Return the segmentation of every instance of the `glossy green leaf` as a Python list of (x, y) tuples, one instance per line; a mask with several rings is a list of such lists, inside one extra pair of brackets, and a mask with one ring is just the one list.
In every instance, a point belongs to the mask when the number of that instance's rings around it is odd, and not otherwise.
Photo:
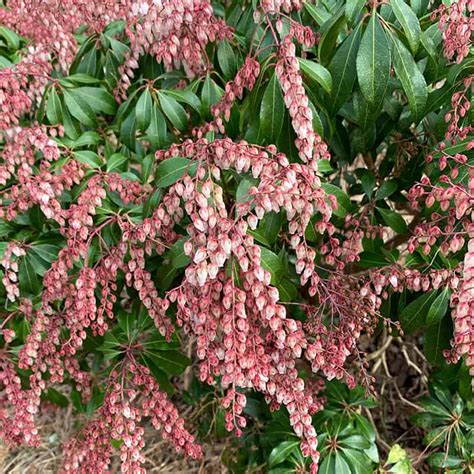
[(102, 113), (108, 115), (114, 115), (117, 109), (117, 105), (113, 96), (103, 88), (95, 87), (81, 87), (70, 91), (73, 95), (81, 97), (91, 108), (94, 112), (98, 114)]
[(437, 365), (441, 365), (446, 362), (443, 353), (443, 351), (450, 348), (450, 342), (452, 335), (452, 321), (448, 318), (444, 318), (437, 324), (429, 326), (423, 334), (423, 353), (430, 364)]
[(20, 290), (22, 296), (26, 296), (28, 294), (36, 296), (40, 289), (40, 283), (34, 267), (31, 261), (27, 255), (20, 260), (18, 277)]
[(161, 90), (162, 93), (171, 97), (180, 102), (184, 103), (192, 107), (196, 112), (200, 114), (202, 110), (201, 109), (202, 105), (200, 100), (196, 94), (190, 90)]
[(179, 102), (172, 98), (161, 92), (157, 92), (158, 96), (161, 107), (164, 113), (171, 123), (175, 128), (182, 132), (187, 129), (188, 122), (188, 118), (184, 109)]
[(159, 163), (156, 172), (156, 184), (158, 188), (164, 188), (170, 186), (176, 182), (186, 173), (192, 176), (195, 172), (197, 167), (197, 162), (181, 157), (173, 157)]
[(431, 325), (439, 323), (446, 313), (448, 309), (451, 293), (449, 287), (445, 287), (433, 302), (428, 312), (426, 323), (427, 325)]
[(98, 154), (92, 151), (84, 150), (79, 151), (72, 152), (75, 159), (90, 166), (92, 168), (100, 168), (103, 163)]
[(386, 224), (390, 227), (396, 232), (402, 234), (407, 231), (407, 226), (406, 222), (400, 214), (394, 211), (387, 209), (377, 208), (377, 212), (379, 213)]
[(313, 61), (301, 58), (298, 59), (302, 72), (310, 78), (322, 86), (325, 91), (329, 94), (331, 94), (332, 86), (332, 80), (330, 72), (323, 66)]
[(382, 200), (390, 196), (397, 190), (398, 186), (397, 182), (394, 180), (385, 180), (377, 191), (375, 197), (376, 200)]
[(170, 375), (179, 375), (183, 373), (186, 368), (190, 365), (190, 359), (180, 352), (176, 350), (170, 350), (162, 351), (144, 349), (147, 358), (148, 356), (157, 367), (159, 369)]
[(83, 124), (89, 127), (95, 127), (97, 123), (95, 114), (92, 108), (88, 103), (82, 96), (73, 90), (64, 89), (63, 94), (66, 106), (71, 115)]
[(426, 82), (415, 61), (410, 53), (400, 40), (396, 36), (392, 35), (392, 39), (394, 58), (394, 65), (395, 71), (402, 84), (404, 90), (407, 96), (409, 105), (413, 120), (417, 123), (421, 120), (424, 111), (426, 107), (428, 94)]
[(384, 29), (381, 24), (377, 14), (375, 12), (371, 17), (363, 36), (358, 50), (356, 63), (358, 82), (363, 95), (367, 102), (376, 109), (382, 103), (385, 96), (390, 75), (391, 57), (389, 43)]
[(120, 136), (122, 140), (126, 147), (133, 151), (135, 150), (136, 146), (136, 118), (135, 113), (130, 113), (126, 119), (122, 123), (120, 129)]
[(0, 26), (0, 37), (4, 38), (5, 39), (8, 46), (13, 50), (15, 50), (19, 49), (20, 45), (20, 41), (21, 37), (16, 33), (12, 30), (8, 28), (5, 26)]
[(298, 441), (284, 441), (273, 448), (269, 456), (268, 461), (269, 466), (273, 467), (283, 462), (288, 459), (293, 452), (298, 449), (300, 442)]
[(147, 129), (151, 122), (152, 117), (153, 101), (150, 90), (147, 86), (141, 95), (137, 103), (135, 111), (136, 115), (136, 121), (138, 129), (143, 131)]
[(260, 247), (261, 253), (261, 266), (264, 270), (268, 271), (271, 275), (271, 281), (272, 285), (276, 285), (278, 278), (282, 271), (281, 263), (279, 257), (275, 253), (268, 249), (264, 247)]
[(150, 122), (148, 127), (146, 130), (146, 138), (154, 149), (162, 149), (166, 143), (167, 129), (166, 125), (166, 121), (163, 115), (157, 106), (155, 106), (151, 109), (150, 116)]
[(329, 194), (332, 194), (337, 197), (338, 207), (336, 210), (332, 210), (334, 214), (339, 217), (344, 217), (347, 213), (351, 206), (350, 198), (342, 189), (332, 184), (326, 183), (322, 183), (321, 187)]
[(281, 89), (275, 73), (270, 80), (263, 96), (260, 111), (260, 129), (262, 134), (266, 139), (268, 143), (275, 143), (281, 133), (285, 114), (285, 106)]
[(391, 0), (390, 4), (397, 19), (402, 26), (411, 49), (412, 53), (415, 55), (418, 49), (420, 41), (421, 31), (420, 24), (416, 15), (409, 5), (406, 4), (404, 0)]
[(345, 7), (345, 15), (349, 23), (353, 24), (357, 20), (361, 13), (365, 5), (366, 1), (364, 0), (347, 0)]
[(237, 62), (236, 55), (234, 49), (227, 40), (219, 41), (219, 45), (217, 51), (217, 56), (219, 65), (226, 79), (229, 80), (233, 78), (237, 70)]
[(347, 101), (351, 94), (356, 78), (356, 60), (361, 38), (361, 27), (359, 24), (337, 50), (328, 67), (333, 83), (331, 96), (328, 103), (328, 110), (331, 115), (335, 115), (343, 104)]
[(173, 268), (177, 269), (185, 267), (191, 262), (191, 258), (185, 254), (184, 250), (184, 246), (185, 242), (189, 240), (188, 238), (183, 238), (174, 243), (170, 251), (171, 265), (172, 263)]
[(345, 22), (344, 9), (340, 8), (337, 12), (330, 16), (326, 22), (321, 27), (320, 32), (321, 38), (318, 47), (318, 53), (319, 59), (322, 64), (327, 64), (334, 53), (334, 48), (339, 34)]
[(129, 160), (128, 159), (128, 158), (122, 154), (118, 153), (114, 153), (113, 155), (109, 157), (106, 161), (106, 171), (108, 172), (116, 170), (119, 170), (122, 165)]
[(400, 321), (405, 332), (410, 333), (422, 327), (425, 323), (428, 312), (431, 305), (437, 296), (437, 291), (431, 291), (421, 295), (404, 308), (400, 315)]
[(58, 95), (55, 87), (52, 87), (49, 92), (46, 111), (46, 115), (51, 125), (56, 125), (61, 123), (63, 118), (61, 101)]

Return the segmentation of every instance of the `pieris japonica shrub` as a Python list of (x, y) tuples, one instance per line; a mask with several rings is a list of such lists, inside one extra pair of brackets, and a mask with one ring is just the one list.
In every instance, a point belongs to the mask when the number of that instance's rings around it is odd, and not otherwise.
[[(368, 393), (375, 387), (358, 340), (382, 329), (396, 335), (416, 334), (431, 365), (445, 368), (448, 361), (460, 374), (448, 387), (470, 397), (470, 374), (474, 376), (474, 179), (472, 109), (474, 4), (472, 0), (311, 1), (105, 0), (5, 0), (0, 8), (0, 216), (2, 285), (0, 331), (0, 434), (7, 444), (37, 445), (42, 437), (36, 421), (47, 400), (73, 405), (78, 417), (77, 433), (64, 447), (63, 472), (108, 472), (114, 451), (119, 450), (122, 472), (144, 473), (144, 424), (151, 423), (183, 456), (202, 457), (200, 441), (171, 397), (185, 368), (203, 384), (212, 386), (224, 413), (224, 428), (238, 438), (246, 432), (246, 398), (257, 392), (272, 412), (283, 413), (296, 439), (291, 446), (314, 473), (322, 452), (325, 472), (370, 472), (376, 449), (368, 421), (357, 413), (345, 423), (350, 429), (341, 435), (342, 456), (336, 456), (327, 443), (336, 422), (320, 412), (332, 397), (320, 394), (328, 380), (338, 379), (329, 394), (362, 386)], [(348, 436), (365, 428), (367, 445)], [(318, 439), (318, 428), (329, 430)]]

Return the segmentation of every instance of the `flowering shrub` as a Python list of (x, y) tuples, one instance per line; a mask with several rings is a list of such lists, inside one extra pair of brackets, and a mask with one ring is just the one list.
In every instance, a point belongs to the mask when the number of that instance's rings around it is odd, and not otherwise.
[[(119, 450), (122, 472), (144, 473), (144, 426), (147, 421), (184, 456), (202, 457), (202, 447), (171, 397), (180, 374), (194, 372), (201, 383), (213, 386), (224, 414), (224, 428), (238, 437), (245, 434), (247, 398), (257, 393), (273, 412), (283, 410), (297, 442), (280, 439), (287, 454), (292, 450), (315, 473), (321, 453), (324, 472), (365, 472), (378, 462), (375, 435), (359, 412), (329, 419), (333, 395), (360, 386), (373, 393), (376, 382), (369, 371), (360, 337), (377, 339), (381, 330), (394, 336), (413, 335), (434, 368), (452, 364), (465, 374), (449, 386), (470, 398), (465, 382), (474, 372), (474, 180), (472, 115), (474, 2), (469, 0), (446, 2), (283, 1), (211, 2), (207, 0), (67, 0), (11, 0), (0, 6), (0, 140), (2, 311), (0, 322), (0, 434), (7, 444), (39, 445), (41, 434), (36, 421), (47, 400), (72, 403), (80, 421), (77, 433), (64, 447), (63, 472), (108, 472), (114, 450)], [(270, 467), (286, 461), (277, 451), (270, 455)], [(326, 380), (340, 382), (321, 392)]]

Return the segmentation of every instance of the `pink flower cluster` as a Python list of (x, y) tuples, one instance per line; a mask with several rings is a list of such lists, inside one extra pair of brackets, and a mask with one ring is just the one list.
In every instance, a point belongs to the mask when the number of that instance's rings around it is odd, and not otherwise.
[(302, 7), (304, 2), (300, 0), (260, 0), (260, 5), (262, 9), (265, 13), (278, 13), (282, 12), (289, 13), (294, 10), (300, 10)]
[(142, 474), (146, 472), (142, 466), (145, 460), (142, 450), (145, 444), (143, 439), (144, 428), (139, 425), (143, 418), (149, 417), (153, 426), (160, 431), (164, 439), (169, 439), (178, 452), (183, 452), (194, 459), (202, 456), (201, 447), (194, 443), (194, 438), (184, 427), (184, 420), (180, 417), (176, 408), (167, 398), (166, 394), (161, 391), (154, 377), (150, 375), (149, 369), (136, 362), (131, 351), (124, 362), (111, 373), (104, 401), (95, 419), (87, 423), (79, 437), (70, 441), (66, 446), (62, 473), (84, 473), (101, 474), (109, 469), (112, 455), (111, 440), (122, 441), (120, 448), (121, 471)]
[(215, 123), (218, 130), (222, 133), (224, 133), (224, 128), (222, 120), (222, 115), (227, 122), (230, 118), (231, 109), (235, 102), (236, 98), (241, 99), (243, 95), (244, 89), (251, 91), (260, 73), (260, 63), (255, 59), (248, 56), (245, 60), (243, 65), (236, 74), (233, 80), (227, 83), (225, 87), (225, 91), (220, 101), (211, 108), (212, 115), (216, 118)]
[(4, 267), (4, 272), (2, 282), (7, 292), (7, 297), (10, 301), (14, 301), (20, 296), (18, 277), (18, 259), (26, 255), (24, 248), (23, 248), (15, 242), (9, 242), (2, 259), (0, 263)]
[(121, 69), (121, 82), (119, 86), (119, 91), (123, 97), (135, 70), (138, 66), (139, 57), (144, 54), (149, 54), (156, 58), (157, 62), (162, 63), (167, 69), (183, 67), (190, 78), (205, 69), (206, 63), (205, 47), (210, 42), (231, 37), (231, 29), (213, 15), (212, 6), (208, 0), (168, 0), (152, 1), (145, 0), (140, 2), (135, 2), (132, 6), (131, 19), (126, 31), (131, 41), (131, 49), (125, 63)]
[(459, 64), (469, 53), (469, 49), (472, 43), (472, 36), (474, 32), (474, 0), (456, 0), (451, 2), (448, 6), (443, 3), (433, 14), (434, 18), (439, 14), (439, 27), (442, 31), (445, 57), (450, 61), (454, 60)]
[(474, 287), (474, 240), (472, 232), (471, 237), (468, 243), (468, 249), (465, 255), (463, 273), (459, 291), (453, 295), (452, 302), (454, 306), (452, 315), (454, 323), (454, 347), (458, 357), (466, 355), (466, 363), (473, 378), (472, 383), (474, 390)]
[(312, 112), (309, 106), (309, 101), (304, 88), (298, 60), (296, 56), (296, 49), (291, 36), (289, 35), (284, 38), (279, 47), (277, 64), (275, 70), (283, 92), (284, 99), (292, 120), (293, 127), (297, 136), (295, 143), (298, 149), (301, 160), (317, 169), (317, 159), (329, 159), (329, 154), (327, 145), (323, 142), (320, 136), (314, 131), (312, 122), (313, 118)]

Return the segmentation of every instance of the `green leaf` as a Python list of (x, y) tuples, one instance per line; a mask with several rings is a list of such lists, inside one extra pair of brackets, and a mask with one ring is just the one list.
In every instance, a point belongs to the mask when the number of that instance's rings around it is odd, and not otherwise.
[(260, 247), (261, 251), (261, 266), (264, 270), (268, 271), (271, 275), (271, 284), (276, 285), (279, 276), (282, 272), (282, 268), (281, 263), (279, 257), (275, 253), (268, 249), (264, 247)]
[(144, 351), (147, 355), (158, 368), (162, 370), (166, 373), (170, 375), (180, 375), (191, 363), (190, 359), (180, 352), (176, 350), (156, 351), (158, 350), (149, 350), (145, 347)]
[(164, 390), (169, 396), (173, 395), (175, 389), (173, 385), (169, 382), (168, 377), (165, 372), (158, 368), (157, 366), (151, 358), (144, 355), (142, 355), (142, 359), (145, 364), (150, 370), (151, 373), (155, 379), (158, 383), (160, 390)]
[(447, 312), (450, 299), (450, 291), (449, 287), (445, 287), (441, 293), (437, 297), (433, 302), (428, 312), (426, 323), (427, 325), (431, 325), (439, 323), (443, 318)]
[(72, 87), (72, 85), (83, 84), (96, 84), (100, 82), (100, 80), (96, 78), (83, 73), (77, 73), (58, 80), (61, 85)]
[(361, 37), (361, 25), (359, 24), (337, 50), (333, 58), (328, 67), (330, 73), (333, 81), (332, 92), (328, 105), (328, 110), (331, 115), (335, 115), (341, 107), (348, 99), (351, 95), (356, 78), (356, 59)]
[(202, 105), (200, 100), (195, 93), (189, 90), (164, 90), (161, 92), (175, 99), (179, 102), (185, 103), (189, 105), (199, 114), (201, 114), (202, 108), (201, 110)]
[(252, 198), (249, 194), (250, 188), (256, 185), (256, 180), (252, 178), (250, 179), (245, 178), (240, 181), (240, 182), (237, 188), (236, 193), (236, 203), (243, 203), (251, 200)]
[(104, 337), (104, 340), (101, 346), (97, 347), (99, 351), (104, 353), (104, 359), (109, 360), (113, 359), (119, 356), (124, 350), (120, 345), (119, 341), (113, 333), (107, 332)]
[(330, 72), (324, 67), (316, 62), (301, 58), (298, 58), (299, 63), (302, 71), (306, 75), (313, 80), (322, 86), (325, 91), (329, 94), (331, 94), (332, 86), (332, 80)]
[(34, 243), (31, 247), (31, 253), (36, 255), (42, 259), (50, 264), (58, 258), (58, 254), (60, 249), (58, 246), (49, 244), (38, 243)]
[(170, 288), (175, 278), (178, 273), (171, 263), (169, 264), (160, 265), (156, 273), (156, 280), (158, 285), (161, 290), (166, 290)]
[(10, 49), (14, 50), (18, 50), (20, 46), (20, 41), (21, 37), (16, 33), (10, 29), (4, 26), (0, 26), (0, 36), (4, 38), (6, 42)]
[(41, 398), (61, 407), (67, 407), (69, 403), (68, 399), (61, 393), (55, 389), (50, 387), (48, 390), (41, 395)]
[(388, 262), (382, 254), (377, 252), (364, 251), (359, 254), (360, 261), (357, 263), (363, 268), (371, 268), (382, 267), (387, 266)]
[(330, 15), (324, 10), (321, 7), (319, 3), (315, 6), (308, 2), (304, 2), (303, 4), (305, 9), (313, 19), (316, 23), (317, 25), (321, 25), (325, 22), (326, 22)]
[(82, 87), (69, 91), (74, 95), (82, 98), (91, 108), (95, 113), (100, 114), (114, 115), (117, 109), (117, 105), (113, 96), (104, 89), (99, 87)]
[(343, 455), (342, 456), (341, 452), (336, 452), (335, 457), (335, 470), (334, 472), (338, 474), (351, 474), (352, 472), (350, 467)]
[(101, 138), (97, 132), (91, 131), (86, 131), (81, 135), (73, 142), (71, 146), (73, 149), (82, 147), (86, 146), (97, 145), (101, 142)]
[(365, 193), (368, 197), (369, 199), (372, 197), (373, 191), (375, 184), (375, 178), (371, 172), (367, 170), (362, 177), (361, 180), (362, 187)]
[(268, 459), (268, 463), (271, 468), (283, 462), (289, 458), (291, 454), (297, 450), (299, 446), (300, 442), (298, 441), (284, 441), (272, 449)]
[(365, 5), (366, 1), (364, 0), (347, 0), (345, 7), (345, 15), (347, 20), (350, 24), (354, 24), (358, 18), (362, 11)]
[(168, 96), (161, 92), (157, 92), (160, 104), (164, 113), (169, 120), (175, 128), (182, 132), (186, 130), (188, 121), (188, 118), (184, 109), (174, 98)]
[(404, 308), (400, 315), (400, 321), (404, 330), (408, 333), (412, 332), (422, 327), (425, 323), (427, 314), (430, 307), (437, 295), (437, 291), (431, 291), (418, 297)]
[(95, 127), (97, 124), (95, 114), (93, 110), (90, 105), (86, 102), (82, 96), (72, 91), (64, 89), (63, 94), (66, 106), (71, 115), (83, 124), (89, 127)]
[(401, 82), (408, 99), (409, 105), (413, 120), (417, 123), (422, 119), (427, 102), (427, 87), (426, 82), (415, 61), (410, 53), (400, 40), (395, 35), (391, 35), (392, 39), (394, 56), (394, 66), (397, 76)]
[(391, 0), (390, 4), (397, 19), (401, 25), (404, 31), (413, 55), (415, 55), (418, 49), (420, 41), (421, 31), (420, 24), (416, 15), (410, 7), (402, 0)]
[(220, 89), (215, 82), (211, 79), (210, 74), (207, 74), (206, 78), (203, 85), (201, 96), (202, 111), (202, 115), (206, 117), (210, 117), (210, 110), (211, 106), (215, 104), (220, 98), (222, 94)]
[(331, 173), (335, 171), (333, 167), (331, 165), (330, 161), (326, 159), (319, 159), (321, 160), (317, 160), (317, 168), (319, 172), (324, 173)]
[(128, 161), (127, 157), (120, 153), (114, 153), (113, 155), (109, 157), (106, 161), (106, 171), (109, 172), (115, 170), (120, 170), (121, 165)]
[(285, 106), (281, 89), (275, 73), (270, 80), (263, 96), (260, 112), (260, 128), (262, 135), (266, 138), (268, 143), (275, 143), (280, 135), (282, 130), (285, 113)]
[(365, 32), (362, 38), (356, 61), (357, 75), (360, 88), (364, 97), (369, 104), (376, 109), (382, 104), (386, 91), (390, 75), (391, 57), (390, 52), (390, 48), (387, 36), (374, 9), (374, 13), (371, 17)]
[(378, 212), (381, 216), (385, 223), (390, 227), (397, 233), (402, 234), (407, 231), (407, 226), (406, 222), (401, 215), (394, 211), (388, 209), (376, 208)]
[(51, 125), (55, 125), (61, 123), (62, 123), (62, 105), (59, 97), (56, 91), (56, 87), (52, 87), (49, 93), (46, 111), (46, 115)]
[(90, 166), (93, 169), (101, 167), (103, 163), (98, 154), (92, 151), (83, 150), (72, 152), (75, 159)]
[(188, 238), (183, 238), (174, 243), (170, 251), (171, 263), (173, 268), (177, 269), (182, 268), (188, 265), (191, 261), (190, 257), (185, 254), (184, 250), (184, 246), (185, 242), (189, 240)]
[(29, 294), (36, 296), (40, 289), (40, 283), (36, 274), (35, 269), (31, 261), (28, 256), (23, 257), (19, 264), (19, 272), (18, 277), (20, 290), (22, 295)]
[(126, 119), (122, 123), (120, 127), (120, 136), (125, 146), (130, 150), (134, 151), (136, 146), (136, 118), (135, 113), (130, 113)]
[(336, 474), (335, 460), (335, 456), (331, 454), (322, 459), (318, 470), (318, 474)]
[(321, 187), (323, 188), (326, 193), (336, 196), (338, 204), (338, 208), (332, 212), (339, 217), (344, 217), (347, 213), (351, 206), (351, 202), (349, 196), (340, 188), (332, 184), (326, 183), (322, 183)]
[[(428, 464), (433, 467), (438, 468), (454, 468), (459, 467), (463, 464), (463, 460), (453, 455), (449, 455), (446, 453), (439, 452), (430, 455), (428, 459)], [(451, 470), (444, 472), (452, 472)]]
[(352, 468), (352, 472), (355, 473), (370, 472), (371, 467), (371, 463), (368, 459), (363, 452), (353, 449), (348, 448), (344, 448), (341, 450), (350, 467)]
[(167, 132), (166, 121), (163, 115), (157, 106), (156, 106), (151, 109), (150, 122), (149, 126), (146, 131), (146, 138), (155, 149), (162, 149), (166, 141), (166, 136)]
[(219, 65), (221, 69), (224, 74), (225, 79), (229, 80), (233, 78), (237, 70), (237, 62), (235, 53), (233, 48), (228, 41), (225, 40), (220, 42), (217, 51), (217, 56)]
[(197, 168), (197, 162), (181, 157), (173, 157), (161, 162), (158, 166), (156, 172), (156, 184), (158, 188), (164, 188), (170, 186), (176, 182), (186, 173), (193, 176)]
[(392, 180), (388, 180), (384, 181), (376, 193), (375, 198), (377, 200), (382, 200), (388, 197), (394, 193), (397, 190), (398, 186), (397, 182), (395, 180), (391, 179)]
[(338, 11), (331, 15), (325, 23), (321, 27), (320, 32), (321, 38), (318, 47), (318, 55), (319, 59), (322, 64), (327, 64), (334, 52), (335, 45), (339, 34), (345, 22), (344, 9), (339, 7)]
[(151, 113), (153, 106), (153, 100), (149, 88), (147, 87), (142, 94), (138, 100), (135, 111), (136, 113), (137, 128), (140, 130), (145, 131), (150, 124), (151, 120)]
[(344, 446), (348, 448), (361, 449), (361, 450), (370, 448), (370, 443), (367, 439), (360, 435), (355, 434), (341, 439), (340, 442), (341, 446)]
[(395, 444), (390, 450), (387, 460), (388, 465), (389, 464), (394, 464), (400, 461), (401, 461), (407, 457), (407, 453), (406, 452), (399, 444)]
[(256, 240), (268, 246), (273, 245), (280, 231), (282, 222), (281, 213), (270, 212), (265, 214), (263, 218), (260, 222), (258, 226), (255, 230), (248, 230), (248, 233), (254, 236)]
[(442, 365), (445, 360), (442, 350), (449, 349), (452, 332), (452, 323), (450, 318), (443, 318), (438, 324), (429, 326), (423, 334), (423, 352), (429, 363), (435, 365)]

